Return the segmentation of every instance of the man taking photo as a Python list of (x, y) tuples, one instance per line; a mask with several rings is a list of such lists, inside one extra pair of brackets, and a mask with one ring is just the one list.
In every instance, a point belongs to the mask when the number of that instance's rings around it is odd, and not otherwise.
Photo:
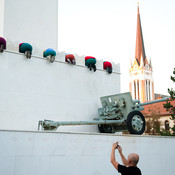
[[(140, 170), (137, 166), (137, 164), (139, 160), (139, 155), (135, 153), (131, 153), (128, 155), (128, 159), (126, 159), (122, 152), (122, 149), (120, 145), (119, 146), (117, 141), (116, 143), (113, 143), (112, 147), (111, 158), (111, 162), (113, 165), (118, 171), (120, 173), (123, 175), (141, 175), (141, 171)], [(123, 163), (123, 165), (120, 165), (117, 160), (116, 162), (115, 155), (115, 151), (117, 148), (120, 155), (121, 159)]]

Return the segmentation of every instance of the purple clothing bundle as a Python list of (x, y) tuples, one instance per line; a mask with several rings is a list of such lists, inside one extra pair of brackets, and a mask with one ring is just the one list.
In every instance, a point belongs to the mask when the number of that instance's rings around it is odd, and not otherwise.
[(0, 37), (0, 45), (4, 45), (4, 49), (6, 49), (6, 40), (4, 38)]

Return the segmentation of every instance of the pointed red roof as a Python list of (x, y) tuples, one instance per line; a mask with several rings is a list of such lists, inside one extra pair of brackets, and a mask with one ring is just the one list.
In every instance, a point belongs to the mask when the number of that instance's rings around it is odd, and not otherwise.
[(136, 39), (136, 43), (135, 54), (135, 58), (140, 66), (141, 59), (143, 59), (143, 63), (145, 66), (145, 61), (146, 57), (144, 45), (142, 30), (140, 17), (139, 8), (139, 4), (138, 6), (137, 21), (137, 26)]

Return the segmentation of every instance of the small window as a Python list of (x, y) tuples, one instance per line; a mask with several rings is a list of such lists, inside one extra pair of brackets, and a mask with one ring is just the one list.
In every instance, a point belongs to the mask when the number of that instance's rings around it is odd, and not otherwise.
[(169, 130), (169, 121), (167, 119), (165, 122), (165, 130)]

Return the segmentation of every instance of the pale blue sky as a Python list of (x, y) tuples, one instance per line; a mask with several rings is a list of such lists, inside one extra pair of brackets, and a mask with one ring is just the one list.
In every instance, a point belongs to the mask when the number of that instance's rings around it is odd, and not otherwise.
[[(59, 51), (64, 51), (72, 53), (76, 53), (79, 55), (90, 55), (94, 56), (98, 59), (110, 60), (121, 64), (121, 92), (129, 91), (129, 70), (130, 58), (134, 59), (135, 55), (136, 26), (137, 14), (137, 0), (59, 0), (59, 27), (58, 47)], [(153, 67), (153, 76), (155, 84), (155, 93), (167, 94), (167, 88), (175, 86), (170, 79), (170, 75), (172, 75), (173, 68), (175, 67), (175, 57), (174, 53), (175, 47), (175, 0), (140, 0), (140, 11), (142, 28), (146, 54), (147, 58), (151, 58)]]

